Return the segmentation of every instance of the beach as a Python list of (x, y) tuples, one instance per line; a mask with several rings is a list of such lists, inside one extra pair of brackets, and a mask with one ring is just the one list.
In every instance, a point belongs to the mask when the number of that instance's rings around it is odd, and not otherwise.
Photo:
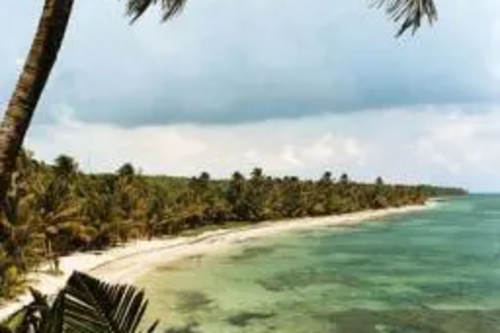
[[(223, 249), (234, 244), (258, 238), (274, 235), (288, 231), (330, 226), (334, 227), (351, 226), (367, 221), (391, 215), (409, 213), (431, 208), (436, 204), (432, 200), (424, 205), (366, 211), (334, 216), (306, 218), (282, 221), (262, 222), (251, 226), (206, 232), (200, 235), (189, 237), (171, 237), (159, 239), (134, 241), (100, 252), (77, 253), (60, 258), (60, 267), (62, 274), (56, 276), (44, 272), (43, 267), (36, 272), (31, 273), (27, 276), (29, 285), (47, 295), (53, 295), (61, 288), (74, 270), (78, 270), (112, 283), (132, 283), (138, 278), (156, 267), (191, 257)], [(0, 308), (0, 320), (4, 319), (17, 311), (31, 301), (31, 295), (23, 294), (13, 300), (5, 302)]]

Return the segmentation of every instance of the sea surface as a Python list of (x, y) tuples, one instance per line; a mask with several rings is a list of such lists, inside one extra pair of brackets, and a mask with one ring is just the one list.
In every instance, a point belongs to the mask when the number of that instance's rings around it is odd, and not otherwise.
[(146, 290), (150, 303), (146, 320), (161, 319), (161, 332), (202, 332), (206, 333), (259, 332), (406, 333), (500, 333), (500, 196), (486, 196), (476, 195), (443, 202), (434, 209), (370, 221), (355, 227), (343, 228), (324, 227), (244, 242), (225, 251), (192, 258), (175, 264), (159, 268), (140, 279), (137, 284)]

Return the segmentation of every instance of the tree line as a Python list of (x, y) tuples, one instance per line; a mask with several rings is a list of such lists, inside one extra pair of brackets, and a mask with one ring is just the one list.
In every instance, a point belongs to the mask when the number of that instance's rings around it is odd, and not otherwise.
[(424, 203), (430, 197), (465, 194), (465, 190), (421, 185), (415, 186), (386, 184), (380, 177), (372, 184), (354, 182), (345, 173), (336, 179), (328, 171), (317, 180), (302, 180), (295, 176), (275, 177), (266, 175), (262, 169), (256, 167), (248, 177), (237, 171), (227, 180), (213, 180), (207, 172), (191, 178), (140, 175), (131, 164), (123, 164), (115, 173), (103, 174), (86, 174), (80, 171), (75, 159), (61, 154), (51, 165), (35, 160), (29, 153), (23, 152), (17, 160), (17, 167), (7, 197), (5, 212), (0, 220), (0, 297), (6, 297), (15, 291), (25, 272), (43, 261), (53, 262), (54, 269), (57, 269), (57, 258), (70, 252), (101, 249), (134, 239), (180, 234), (187, 231), (221, 227), (231, 222), (256, 223), (260, 221), (340, 214), (370, 209), (377, 209)]

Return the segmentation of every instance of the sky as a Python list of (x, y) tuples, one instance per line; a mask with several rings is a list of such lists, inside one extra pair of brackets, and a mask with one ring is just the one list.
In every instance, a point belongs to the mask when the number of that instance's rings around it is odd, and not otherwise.
[[(236, 170), (247, 172), (258, 166), (273, 175), (293, 174), (308, 178), (319, 178), (326, 169), (337, 175), (344, 172), (359, 180), (372, 180), (379, 175), (388, 181), (462, 186), (477, 192), (500, 190), (500, 64), (500, 3), (487, 0), (437, 0), (439, 19), (432, 27), (424, 26), (416, 35), (394, 38), (397, 28), (381, 11), (370, 7), (370, 0), (272, 0), (199, 0), (189, 2), (183, 14), (161, 25), (159, 12), (153, 10), (133, 26), (125, 16), (124, 1), (108, 0), (77, 1), (64, 45), (36, 114), (25, 145), (38, 158), (49, 161), (62, 153), (74, 156), (84, 171), (115, 171), (123, 162), (131, 162), (147, 174), (194, 175), (206, 170), (216, 177), (226, 177)], [(0, 1), (0, 68), (0, 109), (4, 110), (26, 56), (42, 7), (41, 0)]]

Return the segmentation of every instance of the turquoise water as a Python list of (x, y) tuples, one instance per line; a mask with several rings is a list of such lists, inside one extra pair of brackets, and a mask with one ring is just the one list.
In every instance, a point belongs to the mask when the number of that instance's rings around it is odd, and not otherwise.
[(170, 328), (170, 332), (325, 332), (348, 333), (494, 333), (500, 331), (500, 196), (471, 196), (444, 203), (432, 210), (382, 219), (351, 228), (318, 228), (313, 230), (289, 233), (275, 237), (250, 241), (236, 245), (230, 251), (194, 258), (169, 266), (161, 267), (141, 279), (138, 284), (145, 289), (150, 303), (147, 319), (160, 318), (164, 329)]

